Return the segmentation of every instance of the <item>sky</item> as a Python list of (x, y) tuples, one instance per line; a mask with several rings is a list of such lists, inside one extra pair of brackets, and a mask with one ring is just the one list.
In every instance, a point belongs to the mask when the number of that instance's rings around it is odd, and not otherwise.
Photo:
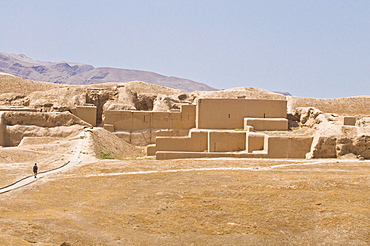
[(252, 87), (275, 91), (288, 92), (297, 97), (330, 98), (358, 96), (370, 96), (370, 1), (366, 0), (193, 0), (65, 0), (61, 1), (39, 0), (0, 0), (0, 52), (16, 54), (23, 54), (35, 60), (53, 62), (60, 61), (79, 62), (93, 65), (95, 67), (109, 67), (133, 69), (155, 72), (164, 75), (190, 79), (220, 89), (240, 87)]

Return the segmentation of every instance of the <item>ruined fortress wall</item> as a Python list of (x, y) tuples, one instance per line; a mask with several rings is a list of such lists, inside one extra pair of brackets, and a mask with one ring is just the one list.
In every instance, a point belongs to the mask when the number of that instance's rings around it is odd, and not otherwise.
[(156, 150), (159, 151), (183, 151), (198, 152), (202, 152), (207, 150), (208, 140), (207, 142), (208, 134), (209, 133), (200, 131), (198, 132), (191, 132), (189, 137), (175, 137), (177, 138), (169, 137), (157, 137), (156, 140)]
[(6, 132), (6, 125), (4, 123), (3, 116), (3, 112), (0, 112), (0, 146), (7, 146), (5, 138)]
[(4, 141), (4, 147), (11, 146), (17, 146), (21, 142), (24, 137), (52, 137), (65, 138), (79, 135), (84, 127), (80, 125), (67, 126), (47, 127), (41, 127), (33, 125), (16, 125), (12, 126), (6, 126), (6, 131)]
[(131, 131), (122, 131), (114, 132), (114, 136), (115, 135), (120, 138), (129, 143), (139, 146), (146, 146), (150, 144), (155, 144), (157, 135), (158, 136), (183, 136), (183, 137), (188, 135), (189, 131), (188, 129), (166, 129), (166, 132), (161, 129), (155, 129), (151, 128), (153, 129), (146, 129)]
[[(180, 120), (181, 122), (181, 117), (179, 118), (175, 117), (178, 116), (180, 113), (159, 112), (154, 112), (148, 115), (151, 119), (151, 124), (139, 128), (145, 129), (152, 128), (163, 128), (167, 129), (172, 127), (171, 126), (175, 121), (175, 125), (176, 124), (176, 120), (178, 121)], [(177, 122), (178, 123), (182, 124), (179, 122)], [(171, 117), (171, 121), (170, 119)]]
[(72, 114), (68, 112), (30, 112), (12, 111), (7, 112), (3, 112), (3, 123), (7, 125), (33, 125), (43, 127), (52, 127), (63, 126), (80, 125), (88, 127), (91, 127), (91, 125)]
[[(136, 126), (137, 128), (138, 129), (147, 129), (151, 128), (152, 122), (152, 115), (148, 112), (132, 112), (131, 124), (131, 128), (134, 130)], [(118, 128), (114, 127), (116, 128), (114, 129), (120, 129)], [(168, 122), (164, 123), (165, 124)], [(165, 116), (164, 117), (165, 119)]]
[(305, 158), (306, 153), (308, 153), (311, 147), (313, 137), (291, 137), (283, 136), (285, 137), (277, 136), (267, 136), (266, 134), (265, 138), (268, 138), (264, 141), (265, 143), (264, 150), (266, 150), (268, 154), (268, 157), (273, 158)]
[(201, 129), (232, 129), (243, 128), (244, 118), (248, 117), (255, 118), (286, 118), (287, 101), (283, 100), (272, 100), (250, 99), (198, 99), (197, 103), (196, 122), (196, 128)]
[(244, 118), (244, 129), (248, 129), (248, 126), (252, 126), (254, 130), (259, 131), (283, 131), (288, 130), (288, 121), (287, 119), (277, 118)]
[(195, 127), (196, 115), (196, 105), (183, 105), (181, 108), (181, 115), (182, 129), (190, 129)]
[(339, 98), (331, 99), (321, 99), (309, 98), (291, 97), (287, 97), (288, 104), (287, 105), (289, 113), (293, 113), (296, 108), (301, 107), (314, 107), (326, 113), (335, 113), (341, 115), (347, 115), (351, 116), (358, 115), (370, 115), (370, 96), (364, 96), (362, 97)]
[(76, 116), (85, 121), (89, 123), (93, 126), (96, 126), (97, 118), (97, 107), (95, 106), (77, 106), (76, 109)]
[(188, 136), (184, 137), (157, 137), (156, 142), (156, 151), (172, 151), (195, 152), (223, 152), (244, 151), (246, 148), (246, 131), (223, 131), (213, 130), (209, 131), (199, 130), (192, 130)]
[(114, 126), (114, 130), (132, 130), (132, 112), (130, 111), (112, 110), (108, 110), (104, 112), (103, 121), (103, 125), (107, 124), (112, 125)]
[(228, 132), (222, 131), (212, 131), (208, 132), (208, 152), (223, 152), (238, 151), (242, 151), (246, 149), (246, 132), (242, 131), (233, 131), (235, 132), (227, 131)]
[[(153, 154), (156, 151), (156, 159), (188, 158), (223, 157), (248, 158), (304, 158), (309, 151), (312, 141), (312, 137), (294, 137), (294, 138), (283, 136), (285, 137), (277, 136), (265, 136), (263, 151), (256, 152), (248, 151), (234, 152), (237, 145), (231, 146), (224, 146), (224, 149), (218, 149), (215, 151), (209, 151), (204, 144), (204, 138), (207, 139), (209, 135), (207, 132), (197, 132), (198, 136), (197, 140), (190, 138), (157, 138), (157, 145), (155, 150), (151, 150)], [(257, 137), (253, 140), (258, 140), (258, 145), (262, 142), (260, 136), (251, 136), (252, 138)], [(241, 134), (235, 135), (233, 140), (240, 140)], [(223, 137), (216, 132), (212, 132), (216, 134), (212, 137), (218, 137), (222, 138)], [(239, 144), (245, 147), (245, 141), (244, 144)], [(261, 147), (256, 145), (259, 150)], [(180, 146), (187, 146), (184, 148), (178, 146)], [(245, 132), (244, 134), (244, 140), (245, 138)]]
[(60, 112), (51, 112), (47, 113), (43, 112), (13, 111), (5, 111), (1, 112), (0, 123), (0, 146), (16, 146), (25, 137), (43, 137), (47, 136), (56, 137), (64, 137), (79, 134), (84, 127), (91, 127), (91, 125), (72, 114), (68, 112), (58, 113)]
[(189, 129), (195, 127), (195, 105), (182, 105), (180, 112), (164, 112), (142, 111), (127, 111), (109, 110), (105, 111), (104, 115), (104, 119), (103, 124), (109, 124), (114, 125), (115, 131), (120, 131), (127, 130), (132, 131), (144, 129)]
[(261, 151), (265, 148), (264, 147), (265, 134), (250, 132), (247, 133), (246, 141), (246, 145), (248, 148), (248, 153), (252, 153), (254, 151)]
[(239, 131), (234, 131), (228, 130), (224, 131), (216, 130), (201, 130), (193, 129), (188, 137), (157, 137), (156, 145), (149, 148), (149, 153), (155, 155), (157, 159), (172, 158), (178, 156), (175, 158), (216, 157), (241, 157), (245, 158), (249, 157), (260, 158), (264, 157), (271, 158), (305, 158), (311, 147), (313, 137), (299, 136), (292, 137), (286, 136), (269, 136), (264, 134)]

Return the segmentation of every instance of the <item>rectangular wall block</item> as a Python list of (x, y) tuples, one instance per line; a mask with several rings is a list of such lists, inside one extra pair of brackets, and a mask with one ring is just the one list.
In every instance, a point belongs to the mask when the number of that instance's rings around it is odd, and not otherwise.
[(357, 117), (353, 116), (340, 116), (338, 120), (344, 125), (346, 125), (355, 126), (357, 119)]
[(265, 134), (259, 133), (248, 132), (247, 134), (246, 141), (246, 145), (248, 149), (248, 153), (252, 153), (254, 151), (262, 151), (264, 148)]
[(252, 126), (254, 130), (259, 131), (284, 131), (288, 130), (288, 121), (287, 119), (279, 118), (244, 118), (244, 129), (248, 128), (248, 126)]
[(132, 111), (110, 110), (105, 111), (104, 115), (103, 124), (113, 124), (116, 131), (125, 130), (131, 130), (133, 131), (145, 129), (190, 129), (195, 127), (195, 119), (196, 105), (182, 105), (180, 111), (161, 112), (145, 111)]
[(201, 129), (243, 129), (244, 125), (244, 118), (286, 118), (287, 110), (287, 102), (284, 100), (273, 100), (251, 99), (197, 99), (196, 124), (196, 128)]
[(95, 106), (76, 106), (76, 116), (88, 123), (89, 123), (93, 126), (96, 126), (97, 116), (97, 107)]
[(246, 132), (242, 131), (209, 131), (208, 134), (208, 152), (225, 152), (242, 151), (246, 150)]
[(273, 158), (305, 158), (307, 153), (309, 152), (312, 144), (313, 137), (290, 137), (286, 136), (282, 137), (278, 136), (266, 136), (264, 150), (267, 150), (268, 154), (268, 157)]
[(199, 131), (197, 132), (190, 132), (190, 136), (184, 137), (157, 137), (156, 142), (156, 150), (159, 151), (181, 151), (200, 152), (207, 151), (207, 137), (208, 133)]

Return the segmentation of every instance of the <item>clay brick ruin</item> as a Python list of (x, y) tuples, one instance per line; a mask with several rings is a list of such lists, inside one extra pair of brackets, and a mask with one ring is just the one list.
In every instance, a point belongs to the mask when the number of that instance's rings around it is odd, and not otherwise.
[[(138, 146), (146, 146), (148, 156), (154, 156), (158, 159), (230, 157), (235, 158), (335, 158), (350, 154), (370, 159), (370, 97), (358, 97), (334, 99), (319, 99), (292, 97), (253, 88), (240, 88), (211, 92), (201, 92), (185, 93), (179, 90), (147, 84), (142, 82), (116, 83), (88, 86), (52, 85), (45, 83), (26, 80), (3, 74), (3, 81), (12, 80), (13, 86), (8, 88), (12, 93), (3, 93), (0, 99), (0, 146), (18, 146), (24, 137), (35, 137), (71, 136), (86, 127), (101, 127), (129, 143)], [(19, 93), (14, 89), (14, 83), (19, 83)], [(27, 92), (20, 84), (27, 83)], [(34, 87), (31, 83), (40, 83)]]
[(194, 105), (183, 105), (180, 110), (169, 112), (112, 111), (106, 111), (104, 121), (104, 128), (111, 131), (124, 132), (146, 130), (146, 133), (138, 134), (130, 134), (130, 142), (141, 142), (132, 138), (140, 138), (146, 134), (146, 140), (148, 144), (147, 155), (155, 155), (157, 159), (190, 158), (213, 157), (233, 157), (240, 158), (253, 157), (261, 158), (265, 157), (272, 158), (303, 158), (310, 149), (313, 137), (291, 136), (270, 136), (263, 131), (288, 131), (287, 108), (287, 102), (283, 100), (239, 99), (197, 99)]

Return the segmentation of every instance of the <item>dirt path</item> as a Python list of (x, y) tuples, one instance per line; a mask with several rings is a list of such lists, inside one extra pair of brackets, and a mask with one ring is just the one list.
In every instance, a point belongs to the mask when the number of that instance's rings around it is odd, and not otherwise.
[(28, 176), (13, 183), (4, 187), (0, 188), (0, 194), (3, 193), (19, 188), (36, 181), (43, 177), (47, 175), (53, 174), (67, 170), (75, 166), (79, 163), (80, 163), (81, 155), (82, 154), (86, 144), (86, 135), (90, 133), (89, 132), (83, 131), (80, 135), (80, 139), (73, 157), (72, 160), (69, 161), (63, 165), (57, 168), (47, 171), (38, 173), (37, 178), (35, 178), (32, 176)]
[[(358, 160), (347, 160), (343, 161), (331, 160), (321, 160), (317, 161), (311, 161), (300, 163), (288, 163), (268, 166), (264, 166), (242, 167), (225, 167), (203, 168), (195, 168), (197, 167), (186, 169), (179, 169), (157, 170), (136, 171), (126, 172), (105, 173), (93, 174), (89, 174), (82, 176), (85, 177), (109, 176), (129, 175), (142, 174), (168, 173), (186, 172), (203, 171), (263, 171), (278, 168), (310, 165), (325, 164), (329, 164), (343, 162), (358, 162)], [(217, 161), (217, 158), (213, 159)], [(270, 159), (266, 159), (267, 162)], [(370, 162), (370, 161), (363, 161), (366, 162)]]

